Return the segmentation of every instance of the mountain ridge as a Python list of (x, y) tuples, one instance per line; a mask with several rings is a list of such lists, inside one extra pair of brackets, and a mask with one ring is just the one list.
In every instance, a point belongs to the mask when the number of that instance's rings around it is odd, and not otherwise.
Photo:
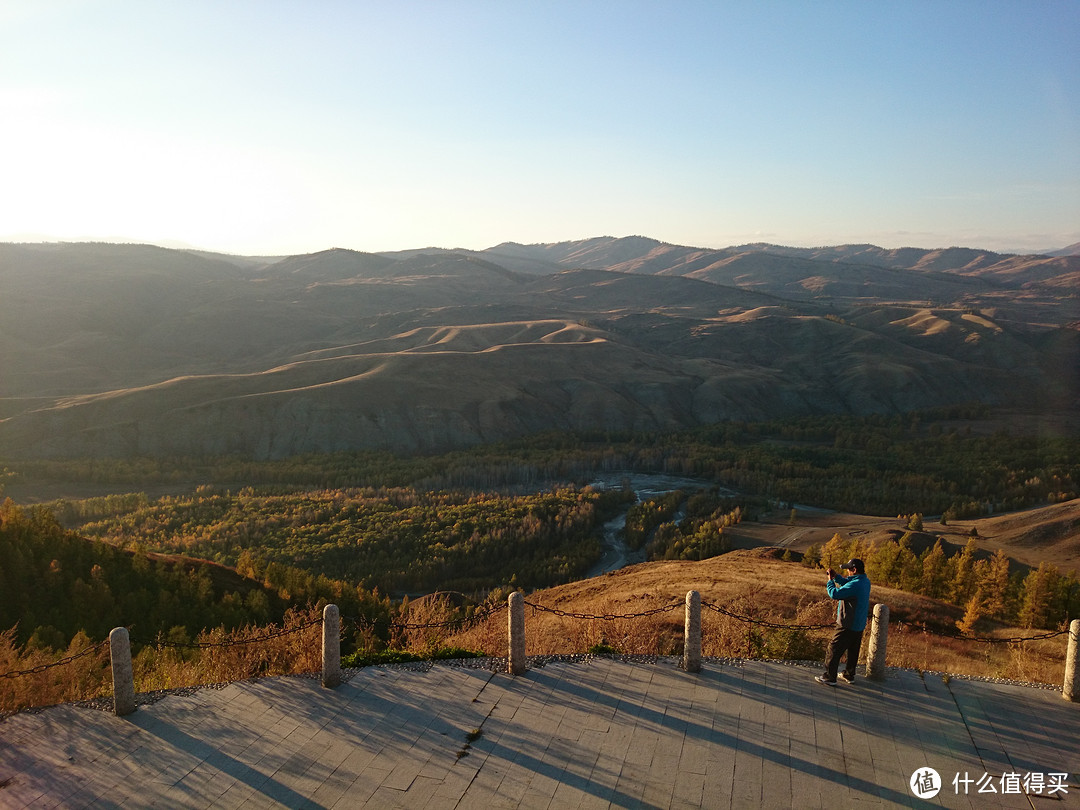
[[(227, 260), (197, 252), (129, 245), (0, 246), (0, 366), (0, 454), (22, 456), (237, 453), (261, 456), (370, 447), (422, 452), (515, 437), (542, 430), (665, 430), (727, 419), (777, 418), (818, 413), (897, 412), (972, 401), (1030, 412), (1075, 408), (1080, 309), (1072, 282), (1080, 257), (1011, 257), (975, 250), (889, 252), (864, 246), (830, 248), (708, 249), (670, 245), (645, 237), (597, 238), (544, 245), (501, 244), (484, 251), (419, 250), (384, 255), (339, 249), (269, 260)], [(911, 265), (892, 267), (840, 260), (854, 255)]]

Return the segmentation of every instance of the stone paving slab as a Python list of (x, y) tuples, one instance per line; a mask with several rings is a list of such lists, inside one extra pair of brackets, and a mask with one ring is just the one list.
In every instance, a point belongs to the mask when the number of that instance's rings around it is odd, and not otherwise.
[[(826, 687), (813, 682), (814, 669), (772, 662), (707, 662), (701, 674), (684, 673), (671, 658), (648, 664), (598, 658), (533, 667), (522, 677), (440, 664), (423, 671), (385, 667), (366, 668), (334, 690), (307, 678), (270, 678), (167, 697), (124, 718), (72, 704), (0, 720), (0, 808), (69, 808), (460, 808), (812, 808), (843, 807), (1080, 808), (1080, 704), (1065, 702), (1056, 691), (890, 670), (885, 682)], [(938, 796), (924, 801), (908, 789), (913, 772), (935, 768), (944, 784)], [(1011, 773), (1044, 775), (1042, 794), (1008, 793)], [(1050, 794), (1051, 781), (1067, 786)]]

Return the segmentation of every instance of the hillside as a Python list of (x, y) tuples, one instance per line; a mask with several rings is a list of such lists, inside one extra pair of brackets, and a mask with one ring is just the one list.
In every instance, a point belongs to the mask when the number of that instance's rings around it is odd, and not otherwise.
[[(526, 595), (526, 652), (530, 655), (576, 654), (595, 647), (625, 654), (677, 654), (682, 650), (684, 602), (687, 591), (698, 590), (702, 599), (703, 654), (716, 656), (765, 657), (821, 661), (835, 613), (835, 604), (826, 596), (824, 571), (781, 559), (782, 548), (744, 549), (699, 562), (642, 563), (602, 576)], [(1060, 638), (1023, 645), (1024, 655), (1016, 655), (1013, 645), (954, 640), (964, 610), (942, 601), (875, 584), (871, 593), (871, 604), (886, 603), (890, 612), (888, 664), (951, 673), (1061, 683), (1065, 642)], [(443, 637), (442, 643), (476, 649), (501, 649), (505, 643), (505, 618)], [(984, 638), (1022, 637), (1033, 633), (997, 622), (982, 621), (977, 630)], [(776, 625), (750, 625), (745, 616)]]
[(996, 516), (977, 521), (964, 521), (950, 527), (952, 532), (963, 533), (969, 527), (975, 527), (980, 537), (980, 545), (991, 550), (999, 548), (1019, 562), (1034, 567), (1043, 562), (1051, 563), (1065, 570), (1072, 570), (1080, 575), (1080, 500), (1073, 500), (1036, 509)]
[(976, 401), (1021, 413), (1053, 418), (1076, 410), (1080, 351), (1074, 257), (1009, 257), (975, 251), (884, 251), (863, 246), (812, 251), (753, 245), (719, 251), (667, 245), (644, 237), (602, 238), (548, 245), (500, 245), (485, 251), (422, 250), (380, 255), (338, 249), (279, 259), (237, 258), (135, 245), (0, 245), (0, 366), (0, 455), (12, 457), (242, 454), (264, 458), (363, 448), (426, 452), (512, 438), (547, 430), (667, 430), (719, 421), (836, 413), (893, 413)]
[(258, 624), (281, 620), (286, 605), (277, 592), (258, 581), (243, 577), (230, 568), (195, 559), (124, 550), (68, 532), (43, 514), (20, 510), (9, 502), (0, 505), (0, 555), (5, 563), (0, 568), (0, 632), (14, 628), (16, 642), (40, 648), (65, 649), (76, 634), (82, 632), (94, 640), (104, 639), (115, 626), (128, 626), (141, 643), (150, 643), (159, 634), (183, 634), (192, 639), (203, 629), (223, 625), (230, 629), (251, 623)]

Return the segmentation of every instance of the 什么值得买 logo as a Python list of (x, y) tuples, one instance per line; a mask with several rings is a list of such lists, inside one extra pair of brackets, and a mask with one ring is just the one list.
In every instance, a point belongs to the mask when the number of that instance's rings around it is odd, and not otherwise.
[[(966, 771), (956, 773), (951, 781), (955, 795), (975, 793), (1052, 795), (1068, 793), (1068, 772), (1008, 772), (995, 776), (985, 772), (980, 776), (972, 776)], [(913, 795), (923, 799), (933, 798), (946, 786), (937, 770), (927, 766), (918, 769), (911, 774), (908, 785)]]
[(909, 782), (909, 786), (913, 794), (920, 798), (927, 799), (932, 798), (937, 795), (940, 790), (942, 785), (940, 776), (936, 770), (928, 767), (924, 767), (916, 770), (911, 776)]

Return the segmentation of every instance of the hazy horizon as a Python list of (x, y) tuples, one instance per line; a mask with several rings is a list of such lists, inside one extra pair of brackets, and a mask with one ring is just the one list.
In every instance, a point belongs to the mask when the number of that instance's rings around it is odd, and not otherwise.
[(1061, 249), (1080, 240), (1080, 6), (1074, 3), (913, 2), (894, 8), (839, 1), (829, 4), (693, 2), (663, 8), (646, 3), (506, 5), (475, 0), (452, 3), (153, 3), (48, 0), (0, 7), (0, 142), (6, 193), (0, 203), (0, 241), (126, 241), (245, 255), (290, 255), (341, 247), (378, 253), (431, 246), (480, 250), (507, 241), (529, 244), (639, 234), (674, 244), (718, 248), (762, 241), (796, 247), (870, 243), (887, 248), (961, 246), (1022, 253)]
[[(429, 249), (438, 250), (481, 252), (515, 240), (505, 240), (484, 246), (473, 246), (460, 244), (432, 245), (414, 245), (410, 247), (396, 247), (384, 250), (338, 245), (329, 245), (300, 253), (247, 253), (209, 248), (168, 239), (154, 240), (143, 240), (120, 237), (90, 237), (56, 238), (41, 234), (16, 234), (0, 239), (0, 243), (15, 244), (44, 244), (68, 245), (87, 244), (145, 245), (173, 250), (182, 250), (250, 258), (280, 258), (296, 255), (304, 255), (337, 249), (342, 249), (375, 254), (390, 254), (398, 252)], [(809, 249), (861, 244), (870, 244), (886, 250), (909, 248), (924, 250), (968, 249), (988, 250), (1005, 255), (1043, 255), (1072, 246), (1068, 245), (1048, 246), (1042, 249), (1027, 249), (991, 248), (978, 244), (919, 244), (903, 242), (887, 245), (865, 242), (852, 242), (825, 244), (796, 244), (763, 240), (724, 245), (699, 245), (677, 244), (682, 247), (723, 250), (732, 249), (751, 244), (769, 244), (778, 247)], [(655, 238), (645, 234), (625, 234), (621, 236), (599, 234), (585, 239), (610, 237), (615, 239), (636, 237)], [(547, 242), (516, 243), (525, 245), (554, 244), (583, 240), (560, 239)]]

